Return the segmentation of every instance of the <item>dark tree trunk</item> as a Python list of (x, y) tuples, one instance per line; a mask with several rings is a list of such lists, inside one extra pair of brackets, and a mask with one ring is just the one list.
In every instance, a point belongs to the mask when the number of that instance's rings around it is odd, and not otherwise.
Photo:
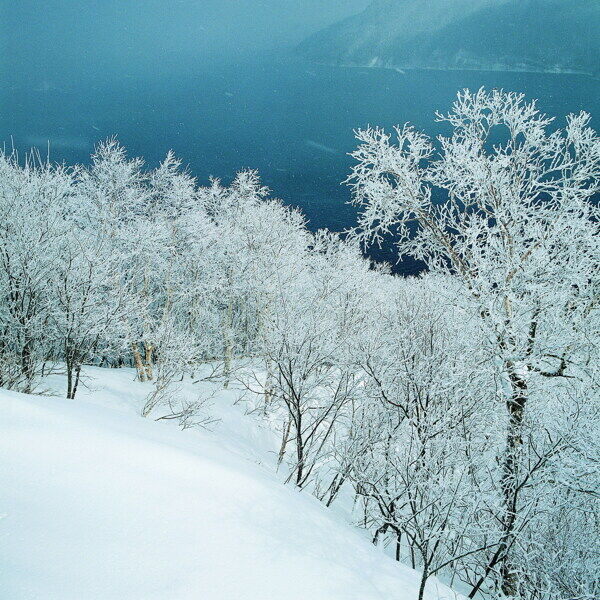
[(21, 373), (25, 376), (26, 382), (25, 393), (29, 393), (31, 390), (31, 383), (33, 379), (34, 372), (33, 357), (33, 341), (26, 335), (21, 351)]
[(428, 572), (428, 566), (425, 564), (423, 568), (418, 595), (418, 600), (423, 600), (424, 597), (425, 587), (429, 575)]
[(71, 399), (74, 399), (77, 391), (78, 385), (80, 378), (81, 365), (79, 364), (74, 369), (75, 373), (75, 377), (74, 382), (72, 389)]
[(301, 487), (303, 482), (304, 464), (304, 450), (302, 437), (301, 430), (301, 416), (299, 412), (298, 416), (296, 438), (297, 460), (297, 475), (296, 482), (299, 487)]
[(67, 396), (66, 394), (67, 399), (72, 399), (73, 381), (73, 368), (72, 359), (67, 352), (66, 361), (67, 383)]
[(518, 588), (518, 577), (516, 567), (511, 556), (511, 549), (514, 544), (515, 527), (517, 518), (518, 504), (518, 483), (522, 450), (522, 430), (525, 406), (527, 399), (527, 383), (523, 377), (511, 368), (508, 372), (511, 386), (511, 396), (507, 402), (507, 409), (509, 418), (502, 478), (502, 489), (504, 509), (503, 532), (501, 547), (502, 551), (500, 559), (500, 587), (503, 594), (509, 597), (517, 596)]

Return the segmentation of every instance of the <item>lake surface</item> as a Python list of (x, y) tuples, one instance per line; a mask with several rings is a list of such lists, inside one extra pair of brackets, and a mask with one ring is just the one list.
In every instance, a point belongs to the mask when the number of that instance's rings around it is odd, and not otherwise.
[[(448, 111), (458, 89), (486, 87), (525, 92), (529, 98), (538, 98), (540, 109), (564, 122), (564, 115), (584, 109), (592, 114), (594, 128), (599, 129), (600, 107), (598, 81), (585, 76), (520, 73), (412, 71), (401, 73), (393, 70), (327, 67), (286, 62), (263, 62), (259, 64), (227, 65), (218, 68), (197, 66), (154, 78), (90, 79), (75, 81), (17, 80), (0, 93), (0, 140), (22, 151), (36, 145), (45, 157), (49, 139), (51, 160), (87, 162), (95, 142), (115, 134), (132, 156), (143, 156), (152, 167), (172, 148), (202, 184), (212, 175), (227, 181), (242, 167), (256, 168), (275, 196), (305, 211), (310, 227), (342, 230), (355, 224), (355, 209), (347, 204), (350, 197), (348, 188), (340, 183), (347, 177), (352, 161), (347, 155), (355, 146), (353, 129), (370, 124), (388, 127), (409, 121), (433, 134), (440, 132), (434, 121), (434, 110)], [(409, 262), (398, 270), (411, 273), (416, 267)], [(391, 259), (390, 253), (377, 253), (377, 257)]]

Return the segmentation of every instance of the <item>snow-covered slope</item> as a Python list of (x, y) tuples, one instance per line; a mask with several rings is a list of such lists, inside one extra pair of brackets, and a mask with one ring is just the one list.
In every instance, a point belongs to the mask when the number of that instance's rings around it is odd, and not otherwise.
[(546, 72), (569, 71), (598, 75), (600, 71), (600, 51), (597, 41), (600, 34), (600, 3), (596, 0), (460, 0), (375, 0), (363, 13), (348, 18), (312, 36), (299, 47), (299, 54), (312, 61), (331, 64), (408, 68), (460, 69)]
[[(390, 559), (312, 497), (282, 484), (272, 470), (271, 435), (239, 405), (233, 406), (237, 391), (216, 394), (212, 412), (222, 420), (212, 431), (181, 431), (170, 422), (143, 419), (136, 414), (144, 393), (143, 385), (134, 382), (132, 371), (90, 369), (81, 398), (71, 401), (55, 397), (26, 395), (0, 390), (0, 597), (12, 600), (38, 599), (43, 600), (163, 600), (196, 599), (411, 600), (417, 597), (418, 574)], [(428, 598), (455, 598), (449, 590), (432, 581)]]

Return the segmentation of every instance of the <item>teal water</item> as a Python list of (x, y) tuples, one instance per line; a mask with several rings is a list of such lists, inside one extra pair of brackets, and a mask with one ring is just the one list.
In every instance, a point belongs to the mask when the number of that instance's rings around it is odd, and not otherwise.
[[(49, 140), (51, 160), (87, 162), (95, 142), (115, 134), (132, 155), (143, 156), (149, 165), (155, 165), (172, 147), (202, 184), (212, 175), (228, 180), (243, 166), (258, 169), (275, 196), (304, 210), (311, 228), (345, 229), (355, 224), (354, 208), (348, 205), (349, 190), (341, 183), (348, 174), (352, 160), (347, 155), (355, 146), (353, 129), (370, 124), (388, 127), (409, 121), (433, 134), (440, 132), (434, 121), (434, 110), (448, 110), (458, 89), (485, 86), (525, 92), (529, 98), (538, 98), (540, 110), (558, 117), (557, 124), (562, 124), (564, 115), (584, 109), (591, 112), (597, 129), (600, 121), (599, 81), (585, 76), (523, 73), (411, 71), (404, 74), (390, 70), (317, 66), (288, 62), (258, 64), (226, 65), (218, 68), (189, 67), (153, 78), (91, 79), (56, 81), (18, 79), (0, 92), (0, 140), (22, 151), (36, 145), (45, 157)], [(416, 267), (408, 262), (400, 270), (411, 273)], [(376, 256), (390, 259), (392, 255), (378, 252)]]

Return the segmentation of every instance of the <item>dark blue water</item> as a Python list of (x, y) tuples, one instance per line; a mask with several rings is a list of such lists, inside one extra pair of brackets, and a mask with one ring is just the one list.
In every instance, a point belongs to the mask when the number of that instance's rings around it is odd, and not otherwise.
[[(598, 81), (584, 76), (513, 73), (412, 71), (405, 74), (380, 69), (338, 68), (290, 63), (261, 63), (208, 68), (196, 66), (150, 79), (90, 80), (71, 81), (22, 80), (1, 92), (0, 139), (22, 150), (35, 144), (46, 154), (46, 140), (50, 140), (50, 153), (52, 160), (87, 162), (95, 141), (116, 134), (132, 156), (143, 156), (151, 167), (172, 147), (202, 184), (211, 174), (227, 181), (242, 167), (257, 168), (275, 196), (304, 210), (311, 228), (345, 229), (355, 224), (355, 209), (347, 204), (350, 192), (342, 182), (348, 174), (352, 160), (347, 155), (355, 146), (353, 129), (370, 124), (388, 126), (409, 121), (433, 134), (440, 131), (434, 121), (434, 110), (448, 110), (459, 88), (497, 87), (526, 93), (530, 98), (538, 98), (541, 111), (562, 118), (568, 113), (586, 109), (600, 121)], [(411, 271), (414, 267), (409, 262), (402, 270)], [(389, 259), (391, 254), (378, 254)]]

